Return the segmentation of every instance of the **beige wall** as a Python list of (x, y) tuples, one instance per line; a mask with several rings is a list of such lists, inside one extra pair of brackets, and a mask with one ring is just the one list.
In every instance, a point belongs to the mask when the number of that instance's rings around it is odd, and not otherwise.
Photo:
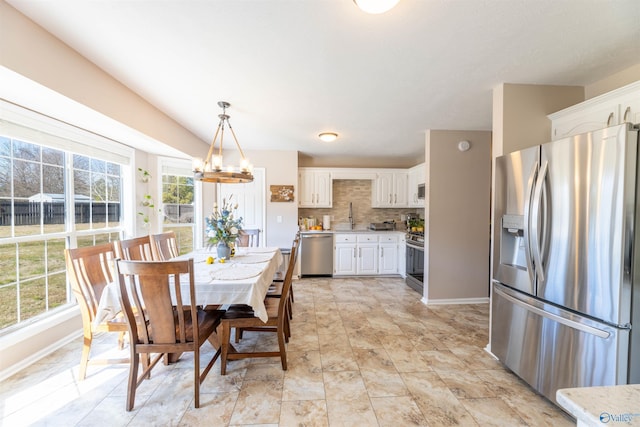
[[(463, 131), (429, 130), (427, 134), (426, 144), (428, 194), (428, 206), (425, 211), (428, 234), (426, 244), (428, 253), (425, 277), (425, 297), (428, 303), (458, 299), (478, 300), (488, 298), (489, 292), (488, 281), (489, 273), (491, 151), (491, 131)], [(472, 147), (466, 152), (459, 151), (457, 147), (460, 140), (470, 141)]]
[(586, 86), (585, 87), (585, 99), (589, 99), (627, 85), (639, 80), (640, 80), (640, 63)]
[[(263, 151), (257, 152), (247, 151), (247, 155), (256, 167), (264, 167), (266, 171), (266, 231), (266, 246), (290, 248), (297, 230), (298, 207), (296, 202), (290, 203), (270, 202), (270, 185), (293, 185), (296, 192), (298, 191), (298, 158), (297, 151)], [(282, 216), (282, 222), (278, 224), (278, 216)], [(297, 192), (293, 196), (297, 198)]]
[[(265, 244), (269, 246), (284, 247), (291, 247), (292, 241), (297, 231), (298, 213), (297, 203), (270, 202), (270, 185), (294, 185), (295, 192), (294, 196), (296, 201), (298, 196), (298, 151), (286, 151), (266, 150), (262, 151), (246, 150), (244, 153), (248, 160), (257, 168), (265, 168), (265, 201), (266, 227), (267, 231)], [(238, 163), (240, 159), (239, 152), (232, 150), (225, 157), (225, 162)], [(278, 216), (282, 216), (282, 222), (278, 223)]]
[[(493, 152), (496, 156), (547, 142), (551, 137), (551, 123), (547, 115), (580, 102), (584, 101), (584, 89), (580, 86), (548, 86), (504, 83), (501, 87), (502, 99), (494, 99), (494, 103), (501, 104), (501, 108), (494, 105), (494, 136), (501, 136), (503, 140), (496, 140), (494, 144), (502, 146), (502, 152)], [(499, 131), (495, 130), (497, 122), (500, 127)]]

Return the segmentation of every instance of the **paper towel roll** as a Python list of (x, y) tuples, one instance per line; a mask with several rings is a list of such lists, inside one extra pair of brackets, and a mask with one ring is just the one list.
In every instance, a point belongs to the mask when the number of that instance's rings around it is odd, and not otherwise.
[(330, 222), (331, 220), (331, 219), (330, 215), (324, 215), (323, 218), (323, 229), (326, 230), (330, 230), (331, 226)]

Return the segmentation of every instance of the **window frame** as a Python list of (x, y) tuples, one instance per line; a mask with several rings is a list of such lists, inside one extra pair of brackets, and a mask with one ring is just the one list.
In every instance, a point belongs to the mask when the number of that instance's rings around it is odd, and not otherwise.
[[(193, 178), (192, 164), (191, 161), (161, 156), (158, 159), (158, 166), (157, 170), (159, 171), (158, 190), (161, 212), (165, 212), (164, 193), (164, 176), (167, 175)], [(191, 223), (166, 223), (162, 214), (159, 226), (163, 232), (175, 229), (187, 228), (191, 228), (191, 247), (186, 247), (179, 244), (179, 250), (181, 254), (193, 251), (197, 246), (197, 234), (200, 227), (198, 227), (199, 193), (199, 189), (195, 180), (193, 182), (193, 218)]]
[[(42, 153), (43, 148), (54, 149), (63, 152), (63, 168), (65, 215), (62, 231), (48, 232), (43, 226), (42, 212), (38, 232), (26, 235), (15, 235), (15, 219), (12, 214), (10, 237), (0, 237), (0, 244), (10, 246), (15, 244), (16, 294), (16, 322), (0, 330), (0, 337), (28, 328), (39, 322), (47, 321), (70, 309), (77, 310), (77, 304), (65, 275), (66, 302), (53, 308), (49, 308), (49, 297), (47, 293), (44, 311), (22, 320), (20, 314), (20, 295), (19, 291), (21, 282), (19, 260), (21, 243), (43, 242), (43, 249), (46, 253), (49, 241), (64, 239), (64, 248), (77, 247), (79, 241), (114, 240), (122, 238), (128, 226), (134, 220), (133, 216), (127, 213), (133, 205), (133, 192), (131, 188), (134, 181), (131, 169), (135, 161), (135, 150), (123, 144), (7, 102), (0, 100), (0, 136), (36, 145)], [(88, 229), (78, 230), (75, 221), (74, 155), (79, 155), (104, 162), (106, 167), (110, 163), (119, 164), (120, 196), (120, 216), (115, 225), (109, 223), (106, 217), (102, 227), (90, 222)], [(64, 274), (66, 268), (49, 272), (46, 268), (49, 259), (44, 255), (42, 279), (46, 281), (50, 275)], [(12, 201), (16, 198), (12, 190), (9, 197)], [(16, 160), (11, 153), (10, 159), (11, 165)], [(41, 156), (39, 163), (41, 168), (44, 163)], [(105, 183), (110, 175), (105, 172)], [(12, 185), (15, 178), (11, 175)], [(24, 280), (34, 279), (29, 277)]]

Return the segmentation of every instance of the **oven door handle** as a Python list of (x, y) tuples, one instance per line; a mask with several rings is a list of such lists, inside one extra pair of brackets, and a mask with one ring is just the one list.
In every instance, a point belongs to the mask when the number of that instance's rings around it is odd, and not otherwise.
[(407, 241), (406, 244), (407, 247), (412, 248), (418, 250), (424, 250), (424, 248), (425, 247), (412, 244), (411, 243)]

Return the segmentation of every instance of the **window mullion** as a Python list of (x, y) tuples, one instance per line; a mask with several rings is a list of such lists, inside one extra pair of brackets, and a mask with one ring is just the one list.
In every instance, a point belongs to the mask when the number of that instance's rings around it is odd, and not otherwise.
[(65, 230), (69, 233), (69, 237), (67, 239), (67, 248), (73, 247), (77, 247), (75, 216), (75, 190), (73, 162), (73, 155), (65, 151), (64, 156), (65, 172), (64, 170), (65, 184), (65, 201), (66, 205), (65, 214)]

